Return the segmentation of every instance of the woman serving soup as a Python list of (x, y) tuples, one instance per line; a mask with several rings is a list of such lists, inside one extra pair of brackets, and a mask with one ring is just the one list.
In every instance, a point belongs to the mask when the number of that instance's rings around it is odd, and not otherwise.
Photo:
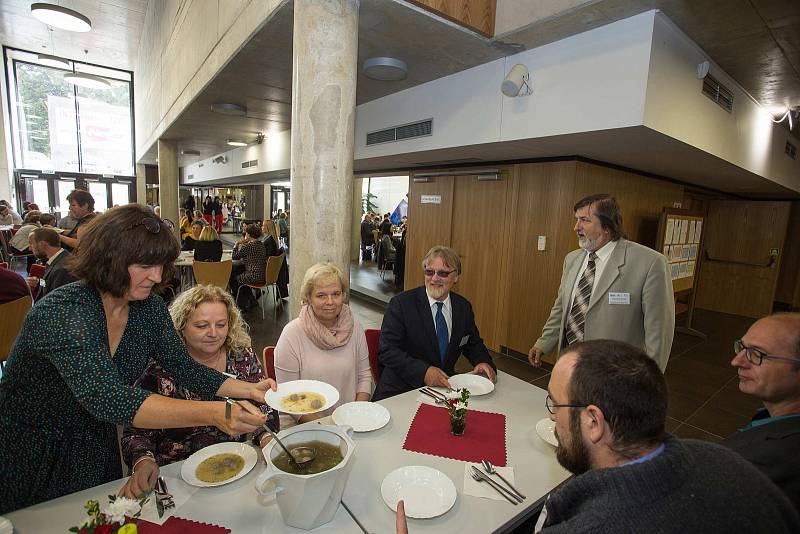
[[(175, 428), (213, 425), (231, 436), (256, 431), (267, 419), (257, 407), (243, 400), (226, 414), (226, 402), (211, 400), (215, 395), (260, 401), (269, 387), (275, 388), (274, 381), (247, 382), (233, 379), (190, 358), (161, 298), (152, 294), (154, 286), (171, 277), (172, 265), (179, 252), (177, 241), (161, 220), (141, 206), (132, 204), (108, 210), (88, 224), (72, 259), (70, 270), (81, 281), (58, 288), (30, 310), (12, 349), (0, 387), (0, 514), (120, 478), (122, 473), (115, 425), (132, 425), (139, 428)], [(203, 401), (172, 399), (132, 385), (152, 359), (157, 362), (183, 386), (198, 394)]]
[[(355, 401), (367, 401), (371, 399), (372, 382), (367, 345), (364, 330), (353, 315), (348, 304), (348, 285), (340, 269), (331, 263), (317, 263), (306, 271), (301, 288), (302, 307), (299, 316), (284, 327), (275, 349), (275, 363), (276, 377), (279, 382), (301, 379), (310, 379), (322, 381), (334, 386), (340, 393), (339, 402), (328, 410), (300, 416), (297, 422), (301, 423), (325, 416), (340, 404)], [(302, 402), (308, 399), (295, 399)]]

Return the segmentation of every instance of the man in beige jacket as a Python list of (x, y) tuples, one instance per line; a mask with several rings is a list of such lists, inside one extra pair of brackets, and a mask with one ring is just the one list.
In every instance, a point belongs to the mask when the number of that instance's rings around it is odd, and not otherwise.
[(565, 257), (560, 287), (549, 317), (539, 338), (529, 352), (529, 360), (534, 367), (540, 365), (542, 355), (580, 341), (596, 339), (612, 339), (626, 342), (643, 350), (656, 361), (662, 371), (666, 368), (673, 340), (675, 317), (673, 289), (664, 255), (649, 248), (625, 239), (619, 205), (614, 198), (606, 194), (598, 194), (581, 199), (574, 207), (576, 222), (575, 229), (581, 248), (571, 252)]

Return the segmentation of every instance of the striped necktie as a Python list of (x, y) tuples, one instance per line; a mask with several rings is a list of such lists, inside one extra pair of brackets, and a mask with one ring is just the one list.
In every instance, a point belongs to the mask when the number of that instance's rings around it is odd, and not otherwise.
[(584, 330), (585, 320), (592, 292), (595, 275), (595, 263), (597, 256), (593, 251), (589, 256), (586, 268), (578, 284), (566, 324), (566, 340), (568, 345), (584, 340)]

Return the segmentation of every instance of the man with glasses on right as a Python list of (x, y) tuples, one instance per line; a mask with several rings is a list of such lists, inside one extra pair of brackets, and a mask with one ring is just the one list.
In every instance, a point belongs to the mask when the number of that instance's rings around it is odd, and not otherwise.
[(763, 402), (764, 407), (758, 410), (749, 424), (722, 442), (756, 466), (786, 493), (796, 508), (800, 511), (800, 313), (771, 315), (756, 321), (742, 338), (734, 343), (735, 356), (730, 364), (738, 370), (739, 388), (743, 393), (754, 396)]

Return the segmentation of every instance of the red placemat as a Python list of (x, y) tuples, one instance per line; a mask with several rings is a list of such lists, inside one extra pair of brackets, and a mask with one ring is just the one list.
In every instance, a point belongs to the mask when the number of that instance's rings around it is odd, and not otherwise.
[(466, 430), (462, 436), (452, 436), (450, 429), (449, 413), (446, 409), (425, 404), (421, 404), (413, 419), (403, 446), (406, 450), (469, 462), (480, 462), (483, 458), (498, 466), (506, 466), (507, 459), (506, 448), (506, 417), (502, 414), (472, 410), (468, 410), (466, 417)]
[(163, 525), (159, 525), (145, 520), (136, 520), (137, 526), (138, 534), (226, 534), (231, 532), (230, 529), (212, 524), (199, 522), (173, 516), (165, 521)]

